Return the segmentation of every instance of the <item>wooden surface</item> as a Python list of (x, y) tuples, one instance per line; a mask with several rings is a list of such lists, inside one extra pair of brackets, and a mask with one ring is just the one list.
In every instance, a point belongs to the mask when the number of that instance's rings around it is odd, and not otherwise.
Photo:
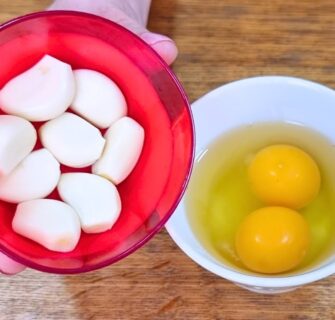
[[(335, 319), (335, 276), (287, 294), (272, 296), (254, 294), (240, 288), (203, 270), (186, 257), (175, 245), (164, 230), (148, 244), (121, 262), (102, 270), (83, 275), (62, 277), (29, 270), (15, 277), (1, 277), (0, 282), (0, 319), (63, 319), (128, 319), (178, 319), (187, 320), (278, 319), (301, 320), (315, 319), (322, 320)], [(318, 81), (335, 88), (335, 2), (331, 0), (292, 0), (154, 0), (150, 22), (151, 29), (172, 36), (178, 43), (180, 54), (174, 68), (185, 87), (192, 101), (221, 84), (244, 77), (266, 74), (294, 75)], [(4, 21), (18, 15), (42, 9), (48, 4), (48, 0), (0, 0), (0, 20)]]

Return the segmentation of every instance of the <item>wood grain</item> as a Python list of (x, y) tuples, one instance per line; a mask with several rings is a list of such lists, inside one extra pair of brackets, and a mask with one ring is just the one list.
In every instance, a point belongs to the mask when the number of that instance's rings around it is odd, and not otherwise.
[[(174, 244), (164, 230), (145, 246), (124, 260), (103, 270), (76, 276), (56, 276), (29, 270), (15, 277), (2, 277), (0, 283), (0, 319), (28, 320), (33, 319), (112, 319), (117, 320), (125, 319), (238, 320), (255, 319), (322, 320), (335, 319), (335, 276), (286, 294), (270, 296), (251, 293), (240, 288), (203, 270), (186, 257)], [(164, 33), (174, 38), (179, 46), (180, 54), (174, 68), (192, 101), (221, 84), (245, 77), (268, 74), (294, 75), (317, 81), (335, 88), (335, 4), (333, 0), (301, 0), (297, 1), (277, 0), (168, 0), (154, 0), (149, 27), (154, 31)], [(0, 21), (4, 21), (22, 14), (43, 9), (50, 1), (46, 0), (0, 0)]]

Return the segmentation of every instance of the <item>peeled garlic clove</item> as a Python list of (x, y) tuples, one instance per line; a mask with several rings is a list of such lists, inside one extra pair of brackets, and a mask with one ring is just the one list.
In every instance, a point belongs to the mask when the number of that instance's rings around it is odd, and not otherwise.
[(33, 152), (26, 157), (10, 174), (0, 178), (0, 199), (12, 203), (16, 203), (46, 197), (56, 188), (60, 175), (60, 166), (58, 162), (50, 152), (46, 149), (42, 149)]
[(70, 252), (75, 248), (79, 240), (81, 232), (79, 217), (73, 208), (63, 202), (50, 199), (38, 199), (20, 203), (17, 207), (12, 224), (13, 230), (17, 233), (38, 243), (50, 250), (60, 252)]
[(36, 130), (31, 123), (24, 119), (19, 117), (7, 115), (1, 115), (0, 118), (0, 177), (9, 174), (19, 163), (24, 158), (31, 152), (35, 145), (37, 138)]
[(71, 113), (64, 113), (63, 115), (46, 123), (41, 127), (39, 132), (41, 141), (44, 147), (48, 149), (55, 157), (59, 162), (65, 165), (76, 168), (80, 168), (88, 166), (92, 164), (101, 156), (105, 143), (105, 141), (99, 130), (85, 120), (78, 116)]
[(73, 207), (79, 215), (82, 229), (87, 233), (96, 233), (103, 232), (112, 228), (119, 216), (121, 211), (121, 202), (119, 194), (115, 186), (109, 181), (97, 175), (86, 173), (67, 173), (61, 175), (60, 181), (58, 185), (58, 191), (61, 199)]
[(123, 117), (112, 125), (105, 134), (106, 144), (102, 157), (93, 165), (92, 170), (94, 174), (100, 175), (110, 180), (115, 184), (118, 184), (124, 180), (131, 173), (137, 162), (141, 153), (144, 141), (144, 129), (134, 120), (128, 117)]
[(92, 70), (81, 69), (79, 70), (75, 70), (74, 73), (77, 88), (74, 100), (72, 104), (72, 109), (88, 121), (100, 128), (108, 128), (113, 122), (126, 115), (127, 111), (126, 101), (120, 89), (111, 79), (100, 73)]
[(73, 100), (75, 93), (75, 82), (71, 66), (46, 54), (41, 60), (28, 70), (9, 81), (0, 92), (0, 106), (3, 111), (9, 114), (17, 115), (32, 121), (44, 121), (52, 119), (63, 113), (70, 105)]

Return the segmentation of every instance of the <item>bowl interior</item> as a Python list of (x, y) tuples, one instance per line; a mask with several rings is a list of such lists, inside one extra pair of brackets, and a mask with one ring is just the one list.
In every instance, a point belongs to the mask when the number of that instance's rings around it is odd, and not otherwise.
[[(196, 159), (201, 156), (203, 152), (211, 142), (224, 133), (242, 125), (249, 125), (262, 122), (289, 122), (304, 125), (319, 132), (328, 138), (331, 142), (335, 142), (335, 128), (333, 121), (335, 114), (335, 92), (327, 87), (308, 81), (296, 78), (276, 76), (266, 76), (247, 79), (234, 82), (223, 86), (202, 97), (192, 105), (192, 109), (197, 139), (196, 144)], [(187, 217), (184, 202), (182, 201), (174, 214), (167, 224), (168, 232), (181, 249), (195, 261), (207, 269), (225, 278), (241, 284), (270, 287), (275, 286), (281, 287), (297, 285), (309, 281), (313, 281), (324, 276), (335, 272), (335, 256), (330, 256), (320, 265), (311, 270), (304, 270), (301, 275), (283, 276), (259, 276), (247, 272), (243, 273), (221, 263), (204, 249), (190, 227)], [(319, 269), (326, 266), (327, 268)]]
[[(153, 50), (130, 32), (113, 23), (98, 17), (86, 14), (70, 12), (44, 12), (22, 17), (0, 27), (0, 89), (10, 79), (36, 63), (43, 55), (48, 54), (72, 65), (73, 69), (84, 68), (92, 69), (103, 73), (115, 81), (123, 92), (128, 103), (128, 114), (145, 128), (145, 141), (143, 151), (136, 167), (129, 177), (118, 187), (123, 205), (119, 220), (110, 231), (94, 235), (82, 234), (79, 244), (73, 252), (65, 254), (52, 252), (12, 231), (11, 222), (16, 206), (0, 202), (0, 249), (18, 261), (45, 272), (70, 273), (82, 272), (102, 267), (114, 262), (133, 251), (160, 229), (172, 212), (180, 198), (186, 185), (191, 167), (193, 152), (193, 135), (192, 122), (186, 97), (176, 78)], [(62, 172), (76, 171), (62, 166)], [(50, 197), (58, 199), (56, 190)], [(38, 142), (36, 148), (42, 147)], [(90, 171), (89, 167), (82, 171)]]

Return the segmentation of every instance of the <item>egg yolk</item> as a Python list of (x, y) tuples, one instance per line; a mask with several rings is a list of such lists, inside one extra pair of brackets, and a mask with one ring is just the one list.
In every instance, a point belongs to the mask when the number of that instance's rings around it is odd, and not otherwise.
[(276, 205), (289, 207), (295, 209), (302, 208), (315, 198), (319, 191), (320, 187), (320, 173), (317, 165), (310, 155), (296, 147), (288, 145), (273, 145), (263, 149), (258, 152), (252, 161), (248, 169), (248, 174), (252, 189), (257, 197), (268, 205)]
[(253, 271), (270, 274), (284, 272), (296, 267), (303, 259), (309, 246), (310, 238), (310, 233), (308, 225), (303, 216), (294, 210), (282, 207), (264, 207), (253, 212), (246, 216), (236, 233), (235, 244), (236, 251), (242, 262), (246, 267)]

